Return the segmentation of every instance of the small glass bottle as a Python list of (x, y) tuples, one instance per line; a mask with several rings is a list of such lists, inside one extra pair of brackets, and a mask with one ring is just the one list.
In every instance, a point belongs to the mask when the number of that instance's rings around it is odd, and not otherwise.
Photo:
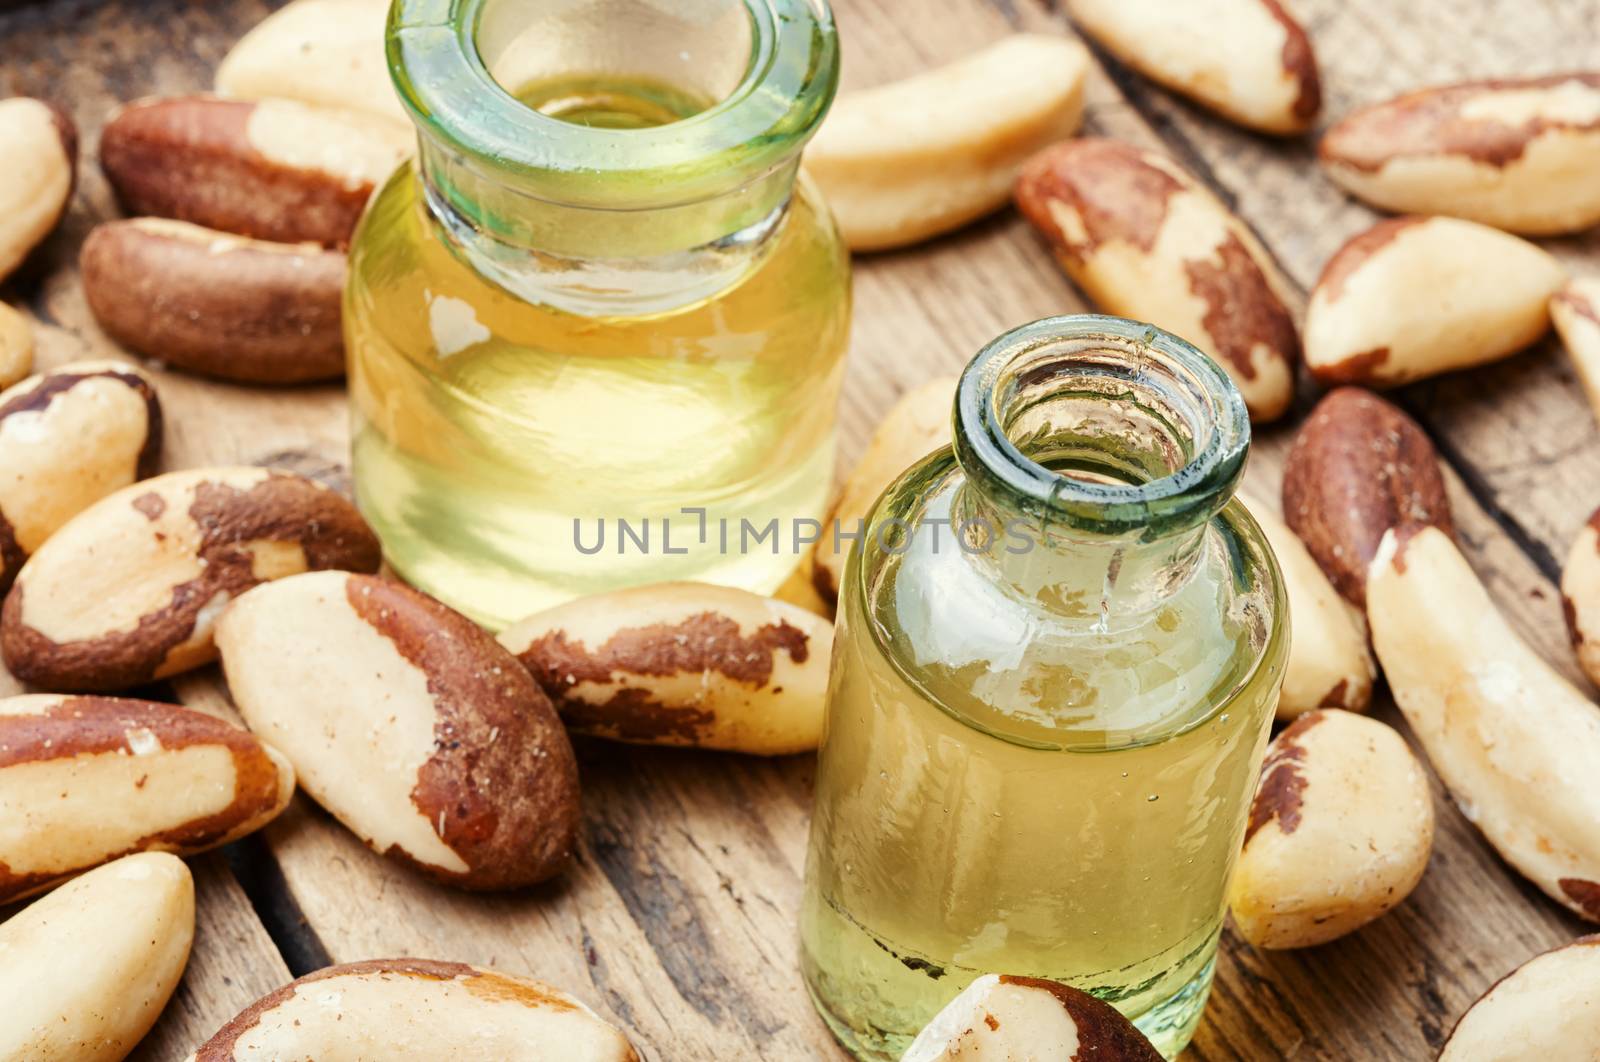
[(836, 88), (839, 55), (825, 0), (396, 0), (388, 29), (389, 65), (419, 134), (419, 154), (377, 193), (352, 243), (345, 310), (356, 496), (396, 569), (410, 581), (494, 628), (571, 597), (644, 582), (691, 578), (769, 592), (783, 582), (796, 557), (759, 532), (820, 515), (832, 475), (836, 401), (849, 324), (849, 260), (825, 207), (798, 173), (799, 151), (822, 118)]
[(1289, 627), (1279, 571), (1259, 528), (1232, 495), (1245, 463), (1250, 427), (1240, 395), (1219, 367), (1187, 343), (1152, 326), (1086, 314), (1038, 321), (996, 338), (964, 371), (954, 409), (954, 443), (908, 470), (878, 501), (844, 574), (801, 917), (802, 970), (819, 1011), (859, 1059), (897, 1059), (920, 1027), (977, 975), (993, 972), (1058, 979), (1094, 993), (1127, 1013), (1170, 1058), (1190, 1039), (1209, 991), (1228, 878), (1241, 840), (1282, 677)]

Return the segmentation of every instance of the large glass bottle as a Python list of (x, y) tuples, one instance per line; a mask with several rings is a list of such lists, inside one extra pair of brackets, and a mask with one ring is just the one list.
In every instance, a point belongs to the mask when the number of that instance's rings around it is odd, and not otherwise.
[(762, 531), (820, 515), (832, 472), (835, 408), (849, 321), (848, 258), (824, 206), (797, 173), (800, 150), (829, 105), (837, 80), (836, 35), (823, 0), (396, 0), (387, 43), (396, 86), (419, 131), (419, 155), (376, 195), (352, 244), (345, 316), (353, 413), (355, 493), (394, 566), (409, 580), (492, 627), (576, 595), (662, 579), (696, 579), (772, 591), (796, 560)]
[(1258, 528), (1232, 494), (1245, 462), (1250, 428), (1241, 397), (1218, 366), (1184, 341), (1145, 324), (1091, 315), (1040, 320), (995, 339), (964, 371), (955, 407), (955, 443), (907, 471), (879, 500), (845, 570), (824, 740), (820, 755), (801, 929), (803, 972), (818, 1008), (844, 1043), (863, 1059), (896, 1059), (921, 1026), (976, 975), (995, 972), (1060, 979), (1104, 997), (1134, 1019), (1170, 1058), (1189, 1040), (1209, 990), (1228, 877), (1239, 847), (1282, 676), (1289, 631), (1278, 569)]

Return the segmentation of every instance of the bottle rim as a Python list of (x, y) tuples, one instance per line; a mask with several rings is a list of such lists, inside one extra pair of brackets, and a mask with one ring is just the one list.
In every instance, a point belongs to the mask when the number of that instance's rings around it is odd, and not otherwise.
[(703, 111), (673, 123), (642, 129), (610, 129), (578, 125), (541, 113), (518, 100), (494, 78), (479, 49), (478, 35), (486, 11), (498, 0), (394, 0), (385, 37), (388, 64), (399, 97), (421, 133), (468, 166), (517, 185), (529, 196), (566, 205), (602, 209), (650, 209), (705, 200), (756, 180), (792, 159), (821, 122), (835, 95), (839, 73), (838, 39), (827, 0), (740, 0), (750, 20), (750, 55), (741, 81), (728, 95)]
[[(1249, 417), (1240, 392), (1219, 364), (1182, 338), (1150, 324), (1105, 315), (1079, 314), (1044, 318), (1008, 331), (986, 345), (962, 372), (954, 407), (955, 453), (966, 476), (1034, 518), (1091, 534), (1115, 536), (1137, 533), (1148, 539), (1197, 526), (1223, 510), (1244, 470), (1250, 439)], [(1113, 482), (1070, 475), (1047, 467), (1025, 454), (1007, 431), (1025, 387), (1044, 382), (1066, 390), (1092, 377), (1109, 402), (1142, 400), (1161, 404), (1160, 419), (1174, 427), (1173, 440), (1183, 452), (1183, 463), (1162, 475), (1135, 482)]]

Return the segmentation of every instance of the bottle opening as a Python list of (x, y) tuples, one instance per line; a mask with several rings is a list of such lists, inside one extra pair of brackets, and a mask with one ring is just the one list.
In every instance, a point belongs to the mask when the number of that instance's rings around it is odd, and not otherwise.
[(387, 57), (398, 93), (419, 131), (418, 172), (427, 208), (454, 250), (479, 274), (523, 300), (587, 316), (645, 316), (685, 307), (723, 290), (749, 271), (784, 218), (803, 146), (830, 104), (839, 77), (837, 44), (826, 0), (394, 0), (387, 33)]
[(730, 98), (753, 71), (762, 51), (755, 46), (760, 26), (743, 0), (682, 0), (671, 5), (654, 0), (598, 0), (577, 4), (552, 0), (485, 0), (473, 35), (478, 54), (489, 74), (507, 93), (541, 114), (588, 128), (619, 130), (654, 128), (691, 118)]
[(1002, 335), (982, 350), (963, 373), (956, 404), (956, 453), (966, 475), (985, 490), (995, 492), (1043, 525), (1098, 535), (1158, 537), (1204, 523), (1227, 503), (1244, 468), (1250, 425), (1241, 395), (1221, 367), (1187, 342), (1153, 326), (1110, 316), (1072, 315), (1040, 320)]
[(839, 51), (826, 0), (394, 0), (387, 40), (389, 63), (400, 98), (419, 126), (423, 163), (470, 187), (471, 197), (484, 198), (483, 183), (523, 198), (581, 209), (635, 212), (685, 206), (747, 190), (755, 217), (767, 213), (786, 185), (801, 148), (824, 115), (837, 85)]

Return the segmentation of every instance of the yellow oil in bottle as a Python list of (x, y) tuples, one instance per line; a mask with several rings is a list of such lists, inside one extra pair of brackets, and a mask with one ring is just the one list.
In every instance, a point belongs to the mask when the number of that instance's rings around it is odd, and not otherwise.
[[(493, 628), (572, 597), (645, 582), (690, 578), (770, 592), (796, 564), (792, 545), (759, 534), (775, 520), (786, 538), (793, 523), (820, 515), (833, 469), (834, 416), (849, 320), (848, 259), (825, 210), (803, 179), (741, 274), (713, 294), (660, 312), (587, 315), (529, 301), (486, 279), (430, 224), (420, 176), (407, 165), (374, 198), (352, 248), (345, 310), (357, 501), (382, 538), (387, 559), (405, 578)], [(705, 103), (662, 83), (623, 77), (572, 77), (537, 82), (517, 95), (527, 104), (570, 123), (620, 130), (657, 126), (696, 113)]]
[[(815, 802), (808, 887), (801, 927), (806, 978), (820, 1008), (848, 1046), (865, 1059), (897, 1059), (924, 1023), (977, 975), (997, 971), (1064, 981), (1114, 1003), (1169, 1055), (1189, 1039), (1204, 1004), (1225, 907), (1224, 889), (1242, 834), (1246, 813), (1281, 675), (1277, 665), (1250, 670), (1261, 654), (1243, 617), (1228, 615), (1221, 564), (1201, 566), (1182, 591), (1132, 629), (1041, 638), (1019, 647), (1003, 668), (935, 659), (909, 663), (906, 631), (895, 614), (867, 616), (862, 594), (846, 594), (834, 658), (828, 725)], [(982, 613), (967, 613), (968, 647), (985, 642)], [(896, 596), (940, 592), (934, 587), (913, 588), (903, 567)]]

